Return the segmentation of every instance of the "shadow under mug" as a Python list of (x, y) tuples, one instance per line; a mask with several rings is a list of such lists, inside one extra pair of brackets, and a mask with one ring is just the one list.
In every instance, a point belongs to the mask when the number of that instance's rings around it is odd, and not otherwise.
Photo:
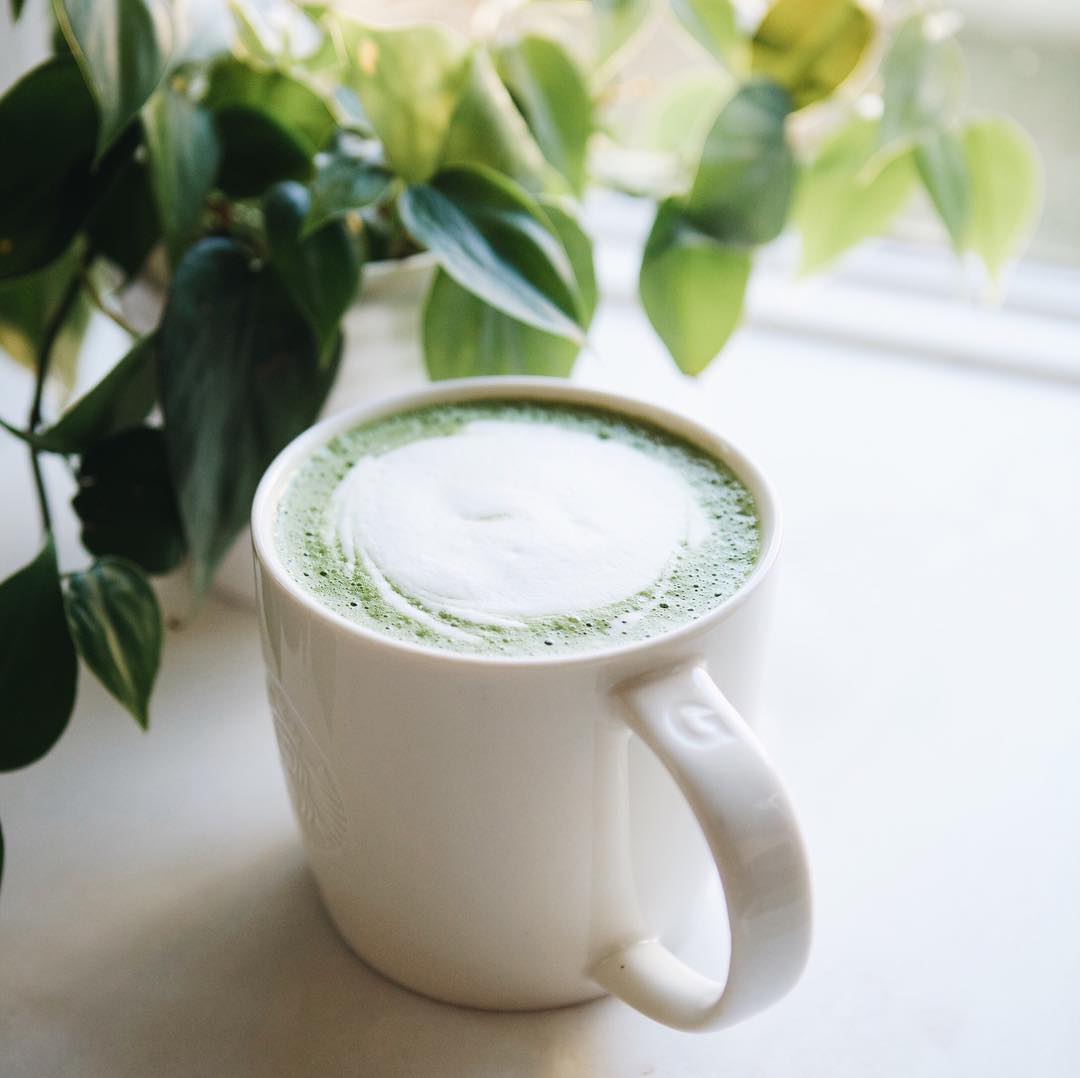
[[(807, 960), (812, 922), (806, 853), (783, 785), (740, 712), (752, 714), (771, 579), (781, 534), (775, 499), (761, 473), (727, 442), (682, 416), (638, 400), (542, 378), (453, 380), (346, 411), (321, 422), (286, 447), (265, 474), (254, 500), (252, 525), (260, 629), (278, 745), (307, 856), (328, 911), (346, 941), (365, 961), (401, 985), (450, 1003), (494, 1009), (539, 1009), (583, 1001), (609, 992), (660, 1022), (682, 1029), (716, 1029), (733, 1023), (773, 1003), (797, 981)], [(594, 651), (547, 657), (480, 656), (439, 650), (381, 635), (329, 611), (289, 576), (274, 548), (274, 524), (280, 497), (304, 459), (341, 431), (395, 412), (436, 404), (481, 399), (534, 399), (598, 407), (647, 421), (688, 439), (728, 464), (754, 495), (761, 523), (763, 550), (740, 591), (698, 619), (655, 637)], [(727, 979), (721, 983), (692, 969), (664, 945), (692, 921), (699, 892), (716, 869), (723, 887), (731, 944)]]

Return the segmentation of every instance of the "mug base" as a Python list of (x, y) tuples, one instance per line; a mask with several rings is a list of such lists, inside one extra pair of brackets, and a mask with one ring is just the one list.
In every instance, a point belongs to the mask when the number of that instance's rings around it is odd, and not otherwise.
[(451, 985), (443, 986), (417, 980), (392, 972), (358, 948), (341, 929), (329, 908), (328, 913), (338, 934), (353, 956), (376, 974), (398, 987), (437, 1003), (468, 1009), (491, 1012), (524, 1013), (556, 1010), (579, 1005), (597, 1000), (611, 994), (597, 984), (587, 985), (583, 992), (563, 995), (500, 994), (456, 989)]

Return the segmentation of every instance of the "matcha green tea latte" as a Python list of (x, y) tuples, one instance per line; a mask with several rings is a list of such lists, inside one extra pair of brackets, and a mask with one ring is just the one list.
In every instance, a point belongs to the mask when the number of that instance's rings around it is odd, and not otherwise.
[(751, 572), (761, 547), (759, 524), (752, 495), (727, 466), (690, 442), (646, 422), (598, 408), (521, 400), (488, 400), (430, 406), (371, 421), (339, 435), (307, 459), (292, 478), (278, 508), (276, 547), (289, 573), (324, 606), (383, 635), (447, 650), (517, 656), (588, 651), (657, 635), (703, 615), (735, 592)]

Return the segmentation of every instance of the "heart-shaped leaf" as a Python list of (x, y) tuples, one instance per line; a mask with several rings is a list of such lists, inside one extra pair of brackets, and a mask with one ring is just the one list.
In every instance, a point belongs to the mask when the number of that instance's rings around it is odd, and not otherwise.
[(878, 143), (877, 122), (858, 117), (839, 130), (824, 146), (818, 156), (800, 175), (793, 216), (801, 236), (803, 273), (819, 269), (865, 238), (885, 233), (916, 188), (916, 175), (910, 150), (893, 156), (879, 168), (870, 165)]
[(165, 573), (176, 567), (185, 553), (185, 541), (165, 448), (163, 432), (159, 428), (139, 427), (117, 433), (96, 444), (82, 456), (77, 478), (79, 486), (72, 504), (82, 523), (81, 542), (88, 551), (99, 556), (114, 555), (131, 560), (150, 573)]
[(247, 251), (231, 238), (209, 238), (192, 245), (176, 269), (160, 329), (159, 378), (168, 453), (198, 591), (206, 590), (216, 564), (249, 518), (252, 497), (261, 475), (278, 451), (316, 418), (336, 371), (336, 352), (331, 362), (320, 367), (316, 337), (272, 266), (255, 265)]
[(54, 546), (51, 535), (35, 559), (0, 584), (0, 669), (0, 772), (26, 767), (47, 753), (66, 729), (74, 703), (77, 669), (75, 650), (67, 626)]
[(1003, 264), (1022, 247), (1038, 217), (1043, 195), (1043, 174), (1037, 151), (1031, 139), (1018, 124), (1007, 117), (990, 117), (977, 118), (965, 125), (962, 138), (970, 185), (971, 206), (968, 245), (984, 262), (992, 278), (996, 278)]
[(720, 242), (740, 244), (761, 244), (777, 237), (786, 223), (796, 172), (793, 154), (785, 139), (784, 125), (792, 103), (785, 89), (766, 80), (755, 80), (743, 86), (722, 110), (706, 138), (696, 175), (684, 209), (697, 228)]
[(301, 237), (302, 226), (310, 214), (311, 196), (303, 186), (294, 182), (286, 182), (273, 187), (263, 199), (264, 217), (272, 264), (318, 338), (321, 361), (329, 361), (338, 335), (339, 321), (356, 296), (360, 278), (360, 257), (344, 223), (340, 220), (331, 220), (309, 236)]
[(565, 247), (539, 205), (514, 183), (486, 168), (452, 168), (439, 174), (430, 184), (411, 186), (402, 193), (398, 205), (403, 223), (416, 241), (431, 250), (446, 274), (484, 301), (525, 324), (581, 342), (584, 313)]
[(915, 148), (914, 160), (924, 187), (948, 232), (954, 249), (960, 253), (967, 243), (971, 206), (970, 178), (961, 137), (953, 131), (942, 129), (921, 136)]
[(48, 429), (29, 433), (4, 424), (7, 429), (40, 451), (68, 454), (82, 453), (112, 434), (139, 425), (152, 408), (156, 398), (153, 335), (141, 339), (96, 385), (77, 401)]
[(0, 99), (0, 146), (5, 148), (3, 166), (0, 170), (0, 278), (19, 276), (44, 267), (63, 252), (82, 223), (90, 205), (90, 170), (96, 144), (97, 112), (75, 64), (68, 58), (49, 60), (27, 74)]
[(869, 14), (857, 0), (774, 0), (754, 34), (751, 45), (751, 69), (754, 74), (768, 77), (788, 89), (796, 108), (801, 108), (830, 96), (855, 69), (866, 54), (874, 35), (874, 24)]
[[(568, 376), (580, 349), (576, 343), (542, 331), (511, 318), (470, 293), (440, 269), (434, 279), (425, 304), (423, 331), (425, 359), (429, 375), (435, 380), (455, 377), (522, 374), (556, 376)], [(592, 258), (591, 242), (571, 215), (557, 205), (545, 204), (545, 212), (562, 239), (570, 258), (577, 286), (583, 299), (587, 318), (591, 319), (598, 298)]]
[(161, 615), (154, 592), (144, 572), (136, 564), (117, 558), (104, 558), (93, 563), (88, 570), (69, 574), (64, 594), (66, 614), (72, 638), (82, 659), (111, 694), (130, 712), (143, 729), (147, 729), (149, 699), (159, 665), (162, 639)]
[(966, 80), (964, 61), (959, 47), (953, 38), (937, 31), (941, 21), (919, 13), (904, 22), (894, 36), (882, 65), (883, 89), (883, 110), (879, 131), (879, 147), (893, 147), (895, 143), (909, 144), (925, 133), (933, 133), (954, 120), (962, 102)]
[(525, 119), (547, 161), (565, 177), (575, 192), (582, 193), (585, 184), (587, 143), (593, 127), (593, 109), (591, 95), (584, 74), (568, 52), (554, 40), (536, 35), (528, 35), (496, 52), (498, 71)]
[(322, 97), (304, 82), (278, 71), (258, 70), (231, 58), (217, 63), (211, 71), (210, 85), (202, 104), (212, 112), (222, 155), (217, 185), (234, 198), (260, 196), (275, 183), (287, 179), (306, 180), (314, 173), (313, 157), (326, 146), (337, 127), (334, 115)]
[(119, 135), (153, 92), (163, 77), (172, 43), (172, 27), (170, 10), (163, 0), (54, 0), (53, 7), (60, 28), (98, 105), (101, 122), (98, 130), (97, 149), (99, 157)]
[(205, 202), (216, 176), (220, 159), (220, 149), (210, 113), (183, 94), (163, 85), (148, 101), (143, 111), (150, 182), (165, 238), (173, 261), (197, 230)]
[(383, 196), (394, 176), (383, 165), (372, 160), (366, 143), (346, 137), (332, 150), (316, 158), (316, 172), (309, 185), (310, 205), (302, 226), (302, 236), (306, 237), (334, 218), (373, 204)]
[(661, 204), (645, 249), (639, 279), (640, 294), (647, 316), (682, 372), (693, 375), (703, 371), (721, 350), (740, 320), (750, 265), (750, 253), (744, 248), (724, 244), (696, 229), (673, 200)]
[(470, 73), (470, 46), (465, 38), (447, 28), (431, 24), (391, 29), (375, 29), (341, 18), (335, 28), (349, 62), (344, 74), (345, 83), (355, 91), (372, 126), (386, 150), (387, 159), (394, 171), (408, 182), (417, 184), (429, 178), (439, 166), (450, 125)]

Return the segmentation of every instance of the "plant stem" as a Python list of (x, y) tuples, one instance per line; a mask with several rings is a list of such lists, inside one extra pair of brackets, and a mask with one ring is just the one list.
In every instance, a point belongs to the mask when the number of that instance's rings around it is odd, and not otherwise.
[[(73, 275), (46, 326), (37, 357), (35, 387), (27, 427), (32, 434), (40, 424), (44, 387), (52, 357), (53, 350), (62, 328), (78, 296), (82, 281), (82, 272)], [(39, 453), (34, 447), (30, 448), (31, 463), (44, 530), (48, 534), (52, 529), (52, 521), (42, 474)]]

